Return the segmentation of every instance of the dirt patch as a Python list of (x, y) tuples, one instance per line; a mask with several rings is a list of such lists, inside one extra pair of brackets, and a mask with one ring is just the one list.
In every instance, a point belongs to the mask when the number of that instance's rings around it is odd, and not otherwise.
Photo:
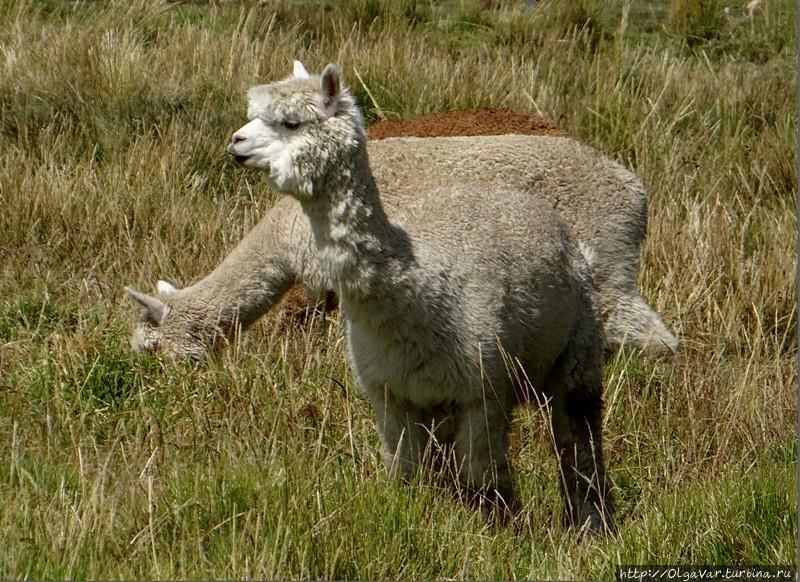
[(557, 136), (566, 134), (553, 124), (538, 116), (516, 112), (509, 109), (462, 109), (439, 113), (433, 113), (424, 116), (377, 122), (368, 128), (368, 139), (381, 139), (391, 137), (408, 137), (469, 136), (515, 134), (536, 135), (550, 135)]
[(279, 303), (270, 310), (268, 317), (270, 325), (288, 329), (295, 327), (303, 327), (312, 316), (321, 317), (324, 313), (335, 311), (338, 307), (338, 296), (332, 291), (327, 291), (324, 301), (318, 301), (309, 296), (303, 285), (296, 285), (285, 294)]

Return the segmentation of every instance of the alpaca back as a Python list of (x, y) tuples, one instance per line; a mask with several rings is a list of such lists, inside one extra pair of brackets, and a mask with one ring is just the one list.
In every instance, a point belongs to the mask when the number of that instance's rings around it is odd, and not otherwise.
[(567, 137), (545, 136), (502, 135), (497, 136), (425, 138), (390, 138), (367, 144), (375, 178), (387, 205), (412, 207), (418, 203), (419, 192), (429, 184), (447, 185), (462, 182), (490, 185), (502, 194), (504, 188), (514, 189), (548, 202), (561, 216), (579, 240), (582, 252), (590, 264), (605, 327), (607, 345), (611, 348), (627, 343), (655, 354), (675, 352), (678, 342), (664, 325), (659, 316), (642, 298), (636, 285), (640, 261), (640, 249), (647, 223), (646, 196), (643, 186), (631, 172), (590, 147)]
[(580, 240), (592, 250), (598, 265), (613, 271), (621, 261), (631, 264), (635, 273), (639, 263), (639, 247), (646, 228), (646, 196), (640, 183), (630, 172), (592, 148), (567, 137), (504, 135), (496, 136), (425, 138), (390, 138), (367, 144), (371, 163), (380, 191), (392, 193), (384, 203), (414, 204), (418, 192), (429, 184), (446, 184), (456, 182), (489, 184), (500, 193), (505, 188), (527, 192), (547, 201), (556, 209)]

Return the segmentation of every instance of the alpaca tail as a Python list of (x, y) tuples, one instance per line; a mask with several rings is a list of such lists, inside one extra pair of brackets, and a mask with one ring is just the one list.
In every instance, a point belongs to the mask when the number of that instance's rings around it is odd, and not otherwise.
[(604, 327), (606, 338), (607, 347), (611, 349), (624, 348), (640, 349), (645, 354), (653, 357), (674, 355), (677, 351), (679, 343), (677, 339), (667, 328), (656, 311), (644, 301), (637, 291), (625, 297), (620, 297), (607, 315)]
[[(602, 315), (606, 349), (612, 351), (622, 348), (640, 349), (644, 354), (653, 357), (676, 355), (679, 343), (677, 339), (668, 329), (657, 312), (644, 301), (635, 285), (635, 271), (594, 281), (597, 286), (599, 304)], [(580, 248), (592, 274), (609, 273), (612, 269), (604, 268), (597, 253), (588, 245), (581, 243)]]

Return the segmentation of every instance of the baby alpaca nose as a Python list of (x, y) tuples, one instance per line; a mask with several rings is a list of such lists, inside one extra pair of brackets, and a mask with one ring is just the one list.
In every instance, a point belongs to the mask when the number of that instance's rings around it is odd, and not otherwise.
[(236, 144), (242, 141), (245, 141), (246, 137), (239, 133), (235, 133), (232, 137), (231, 142), (232, 144)]

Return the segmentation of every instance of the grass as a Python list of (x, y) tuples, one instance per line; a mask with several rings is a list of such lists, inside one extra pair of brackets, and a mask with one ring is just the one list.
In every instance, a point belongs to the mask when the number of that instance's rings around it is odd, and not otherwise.
[[(270, 2), (266, 6), (145, 1), (100, 3), (9, 0), (0, 4), (0, 346), (0, 578), (498, 578), (611, 578), (618, 563), (795, 564), (796, 518), (796, 140), (796, 6), (787, 0), (774, 0), (752, 21), (740, 9), (725, 17), (721, 2), (542, 2), (534, 11), (515, 5), (486, 13), (464, 1)], [(371, 413), (347, 369), (336, 320), (286, 334), (266, 321), (205, 367), (171, 364), (129, 353), (132, 310), (120, 292), (126, 283), (149, 289), (159, 277), (184, 285), (208, 272), (275, 200), (261, 180), (227, 161), (223, 146), (244, 118), (244, 89), (286, 75), (295, 56), (317, 71), (329, 61), (339, 62), (370, 121), (463, 107), (509, 107), (542, 115), (636, 171), (650, 193), (650, 221), (640, 281), (644, 294), (682, 340), (682, 358), (662, 363), (622, 354), (606, 366), (608, 463), (619, 502), (619, 535), (580, 540), (561, 527), (555, 467), (538, 409), (517, 415), (512, 452), (524, 508), (516, 531), (491, 529), (423, 478), (406, 488), (390, 481), (382, 469)]]

